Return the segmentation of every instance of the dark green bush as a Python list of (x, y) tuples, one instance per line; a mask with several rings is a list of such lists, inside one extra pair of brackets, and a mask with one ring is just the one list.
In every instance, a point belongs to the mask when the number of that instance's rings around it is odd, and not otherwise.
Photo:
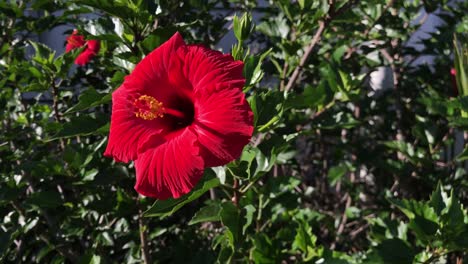
[[(468, 215), (464, 205), (468, 205), (467, 148), (468, 109), (467, 58), (467, 1), (331, 0), (327, 1), (297, 0), (246, 1), (230, 0), (153, 1), (141, 0), (41, 0), (19, 1), (0, 0), (0, 259), (2, 263), (223, 263), (468, 263)], [(255, 134), (239, 159), (225, 166), (206, 170), (204, 177), (195, 190), (182, 198), (157, 201), (139, 196), (134, 190), (135, 172), (132, 164), (117, 163), (103, 156), (109, 129), (111, 94), (140, 59), (172, 36), (178, 30), (188, 43), (200, 43), (210, 47), (235, 36), (238, 42), (224, 52), (244, 61), (245, 91), (255, 116)], [(39, 41), (52, 30), (64, 40), (75, 28), (87, 38), (101, 40), (101, 51), (84, 67), (72, 66), (81, 49), (67, 53), (57, 52)], [(426, 20), (435, 18), (441, 22), (431, 29)], [(453, 82), (450, 72), (456, 63), (457, 81)], [(455, 32), (459, 32), (456, 55), (453, 41)]]

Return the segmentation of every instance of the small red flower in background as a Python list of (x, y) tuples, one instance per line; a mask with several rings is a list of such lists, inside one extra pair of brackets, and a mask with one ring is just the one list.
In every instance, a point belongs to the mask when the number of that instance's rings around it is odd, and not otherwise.
[(74, 49), (80, 48), (86, 45), (86, 48), (79, 54), (75, 60), (75, 64), (82, 66), (86, 64), (99, 52), (100, 46), (100, 42), (97, 40), (87, 40), (86, 42), (84, 36), (78, 34), (78, 30), (74, 30), (72, 34), (68, 38), (67, 36), (66, 53)]
[(452, 88), (455, 96), (458, 96), (458, 90), (456, 76), (457, 72), (455, 68), (451, 68), (450, 72), (452, 85)]
[(145, 57), (125, 79), (124, 83), (113, 93), (112, 115), (109, 140), (105, 154), (121, 162), (135, 161), (137, 179), (135, 189), (141, 194), (159, 199), (176, 198), (189, 192), (194, 187), (201, 177), (205, 168), (223, 165), (239, 157), (245, 145), (250, 141), (253, 131), (253, 114), (242, 91), (245, 81), (242, 73), (244, 64), (240, 61), (234, 61), (231, 55), (222, 53), (197, 45), (186, 45), (180, 34), (176, 33), (173, 37)]

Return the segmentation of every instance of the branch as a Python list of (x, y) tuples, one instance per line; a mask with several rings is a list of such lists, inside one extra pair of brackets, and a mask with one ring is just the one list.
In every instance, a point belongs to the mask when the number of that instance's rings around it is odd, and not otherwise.
[(299, 65), (295, 69), (284, 90), (287, 92), (293, 88), (299, 78), (308, 59), (317, 43), (320, 41), (321, 37), (324, 32), (326, 27), (330, 24), (332, 20), (339, 16), (353, 6), (356, 0), (351, 0), (349, 1), (336, 11), (334, 10), (335, 0), (330, 0), (329, 5), (330, 3), (330, 12), (326, 15), (324, 19), (319, 20), (319, 27), (312, 39), (310, 44), (307, 47), (304, 54), (301, 59)]
[[(76, 263), (79, 257), (79, 255), (70, 249), (65, 248), (61, 245), (57, 245), (58, 243), (63, 241), (56, 241), (53, 244), (48, 237), (43, 234), (39, 234), (39, 238), (47, 244), (55, 249), (63, 256), (69, 260), (73, 263)], [(51, 234), (56, 234), (55, 240), (60, 240), (61, 234), (55, 227), (56, 225), (49, 215), (45, 210), (41, 209), (43, 215), (46, 220), (47, 224), (51, 230)], [(11, 201), (11, 204), (20, 216), (27, 218), (26, 213), (22, 207), (15, 201)], [(18, 246), (19, 249), (22, 246)], [(20, 250), (17, 251), (20, 252)]]
[(234, 178), (233, 189), (233, 193), (232, 200), (233, 204), (237, 207), (239, 207), (239, 189), (238, 191), (239, 186), (239, 182), (237, 178)]
[(58, 107), (59, 99), (59, 92), (58, 88), (59, 88), (63, 80), (60, 80), (58, 84), (55, 83), (55, 77), (52, 77), (51, 86), (52, 86), (53, 102), (53, 107), (55, 120), (58, 122), (62, 122), (61, 117)]
[(56, 245), (49, 240), (44, 234), (40, 234), (39, 237), (41, 240), (58, 251), (58, 252), (72, 263), (77, 263), (79, 259), (79, 255), (75, 253), (71, 250), (62, 248), (61, 245)]
[(346, 200), (345, 207), (342, 214), (341, 221), (336, 234), (337, 237), (343, 233), (347, 219), (347, 211), (351, 205), (352, 201), (352, 199), (349, 193), (346, 193)]
[(320, 39), (324, 31), (326, 26), (325, 21), (319, 21), (319, 27), (312, 40), (301, 59), (299, 64), (295, 69), (289, 81), (284, 90), (287, 92), (287, 91), (291, 90), (293, 86), (294, 86), (300, 75), (304, 66), (305, 66), (306, 62), (311, 54), (311, 53), (313, 49)]
[[(51, 81), (52, 90), (53, 100), (52, 104), (54, 112), (54, 115), (56, 122), (61, 123), (62, 123), (62, 121), (58, 106), (59, 100), (59, 92), (58, 88), (61, 84), (63, 80), (60, 80), (60, 81), (57, 86), (55, 83), (55, 79), (56, 78), (52, 77), (52, 83)], [(62, 138), (59, 139), (60, 145), (60, 150), (63, 151), (65, 150), (65, 146), (64, 142)]]
[(148, 245), (147, 230), (147, 226), (144, 219), (143, 214), (143, 210), (142, 210), (139, 198), (137, 198), (138, 206), (139, 210), (138, 215), (139, 230), (140, 238), (141, 250), (143, 261), (144, 264), (148, 264), (152, 263), (151, 257)]
[[(50, 245), (56, 250), (63, 256), (73, 263), (77, 263), (80, 255), (70, 248), (64, 248), (66, 241), (61, 231), (58, 227), (56, 222), (46, 209), (42, 208), (39, 208), (39, 212), (45, 220), (50, 232), (51, 239), (47, 238), (43, 233), (38, 236), (45, 242)], [(29, 186), (29, 190), (30, 190), (32, 194), (36, 192), (35, 185), (29, 176), (24, 170), (20, 170), (22, 175)], [(25, 211), (21, 207), (16, 201), (11, 201), (12, 205), (17, 211), (20, 215), (25, 216)], [(14, 151), (16, 148), (13, 142), (11, 142), (11, 149)], [(21, 166), (21, 160), (17, 159), (16, 162), (17, 166)]]

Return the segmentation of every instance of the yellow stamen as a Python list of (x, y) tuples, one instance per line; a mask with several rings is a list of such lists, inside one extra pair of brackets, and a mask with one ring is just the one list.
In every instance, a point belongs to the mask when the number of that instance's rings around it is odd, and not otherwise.
[(142, 95), (137, 99), (135, 100), (133, 105), (134, 105), (136, 109), (135, 116), (139, 118), (141, 118), (145, 120), (152, 120), (157, 118), (161, 118), (163, 117), (165, 112), (165, 108), (163, 107), (163, 103), (158, 101), (154, 97), (146, 95)]

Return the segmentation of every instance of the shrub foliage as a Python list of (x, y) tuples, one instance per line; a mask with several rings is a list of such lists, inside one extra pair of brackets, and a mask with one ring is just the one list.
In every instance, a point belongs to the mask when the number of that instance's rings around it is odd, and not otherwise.
[[(402, 1), (384, 0), (296, 0), (245, 1), (233, 0), (148, 1), (144, 0), (40, 0), (18, 1), (1, 0), (0, 8), (0, 262), (6, 263), (227, 263), (466, 263), (468, 247), (467, 178), (465, 161), (468, 157), (466, 145), (468, 123), (467, 70), (466, 59), (467, 1), (425, 0)], [(206, 170), (203, 179), (192, 192), (178, 199), (157, 200), (141, 197), (134, 191), (135, 173), (133, 165), (117, 163), (103, 156), (109, 129), (111, 94), (141, 58), (172, 36), (178, 30), (189, 43), (202, 43), (213, 48), (221, 41), (236, 37), (235, 45), (222, 51), (244, 61), (245, 91), (255, 116), (255, 134), (240, 159), (224, 166)], [(74, 30), (101, 42), (101, 49), (91, 62), (82, 67), (74, 66), (74, 60), (82, 50), (61, 54), (41, 42), (48, 33), (68, 35)], [(427, 22), (434, 19), (440, 22), (435, 28), (428, 27)], [(455, 82), (450, 73), (455, 64), (457, 77)]]

